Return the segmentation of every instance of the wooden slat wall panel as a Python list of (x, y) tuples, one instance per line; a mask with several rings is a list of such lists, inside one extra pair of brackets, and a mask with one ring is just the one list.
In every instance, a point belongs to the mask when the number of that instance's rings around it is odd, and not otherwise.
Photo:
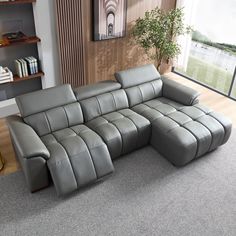
[(62, 83), (69, 83), (74, 87), (86, 84), (85, 75), (84, 73), (85, 71), (84, 48), (83, 39), (82, 4), (82, 0), (56, 0), (55, 3), (56, 7), (57, 19), (57, 26), (59, 46), (59, 55), (60, 59), (61, 73)]
[(171, 9), (175, 7), (175, 0), (127, 0), (128, 5), (127, 8), (127, 34), (125, 38), (116, 39), (101, 41), (96, 42), (92, 41), (92, 0), (84, 0), (82, 3), (83, 14), (84, 32), (85, 60), (86, 64), (86, 82), (89, 83), (97, 82), (97, 81), (109, 79), (114, 79), (114, 72), (132, 67), (139, 65), (154, 62), (147, 58), (142, 48), (138, 47), (134, 42), (131, 36), (131, 29), (135, 21), (139, 17), (143, 17), (145, 12), (154, 8), (158, 6), (163, 9), (167, 10)]

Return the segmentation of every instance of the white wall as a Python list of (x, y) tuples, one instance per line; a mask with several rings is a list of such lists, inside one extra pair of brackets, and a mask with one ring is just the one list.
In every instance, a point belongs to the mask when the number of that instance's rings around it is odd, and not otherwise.
[(60, 65), (58, 55), (58, 49), (56, 29), (56, 20), (55, 13), (54, 0), (37, 0), (37, 2), (33, 5), (35, 24), (36, 31), (36, 35), (41, 39), (41, 43), (38, 44), (39, 54), (42, 66), (42, 70), (44, 71), (45, 75), (42, 79), (42, 84), (43, 88), (48, 88), (60, 84)]

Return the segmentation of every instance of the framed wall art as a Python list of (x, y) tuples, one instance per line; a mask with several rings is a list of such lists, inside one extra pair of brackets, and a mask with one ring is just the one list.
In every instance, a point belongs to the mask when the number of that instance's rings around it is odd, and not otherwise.
[(127, 0), (93, 0), (93, 38), (95, 41), (111, 39), (123, 37), (126, 35), (126, 29), (127, 7)]

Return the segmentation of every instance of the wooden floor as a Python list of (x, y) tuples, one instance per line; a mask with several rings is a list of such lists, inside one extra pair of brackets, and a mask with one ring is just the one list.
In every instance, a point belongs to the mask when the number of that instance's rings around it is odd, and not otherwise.
[[(202, 86), (188, 80), (173, 73), (169, 73), (168, 76), (172, 79), (183, 84), (201, 92), (200, 101), (203, 104), (213, 109), (218, 112), (222, 113), (228, 117), (233, 121), (233, 125), (236, 126), (236, 102), (230, 99), (212, 91)], [(15, 156), (10, 139), (8, 129), (6, 124), (5, 119), (0, 119), (0, 151), (6, 163), (4, 169), (0, 173), (0, 175), (4, 175), (15, 172), (20, 169), (19, 164), (15, 157)]]

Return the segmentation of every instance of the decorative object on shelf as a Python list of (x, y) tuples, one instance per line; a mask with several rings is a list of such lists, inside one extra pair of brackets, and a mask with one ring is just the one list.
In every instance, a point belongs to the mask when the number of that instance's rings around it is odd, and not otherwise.
[(38, 65), (38, 60), (34, 57), (30, 56), (23, 59), (18, 59), (14, 61), (16, 70), (16, 73), (20, 78), (29, 76), (30, 75), (37, 74), (39, 72)]
[(4, 67), (0, 66), (0, 84), (3, 83), (9, 82), (13, 81), (13, 75), (11, 71), (6, 67)]
[(4, 167), (4, 165), (5, 163), (3, 158), (0, 152), (0, 172)]
[(7, 39), (10, 43), (15, 42), (19, 42), (24, 41), (28, 38), (25, 34), (20, 31), (16, 32), (9, 32), (2, 35), (2, 38), (6, 40), (7, 42)]
[(10, 44), (8, 40), (2, 38), (1, 40), (0, 38), (0, 47), (4, 47), (9, 45)]
[(109, 0), (93, 0), (93, 26), (94, 36), (93, 36), (95, 41), (100, 40), (112, 39), (117, 38), (124, 37), (126, 33), (126, 26), (127, 4), (127, 0), (121, 0), (117, 1)]
[(184, 26), (184, 16), (183, 9), (179, 8), (173, 9), (167, 12), (162, 10), (158, 7), (153, 10), (145, 12), (145, 16), (136, 20), (132, 33), (137, 43), (142, 47), (143, 47), (147, 55), (152, 59), (156, 61), (156, 66), (159, 71), (161, 66), (163, 62), (169, 63), (169, 61), (173, 59), (180, 54), (180, 47), (176, 40), (177, 37), (182, 35), (191, 33), (192, 31), (191, 26)]

